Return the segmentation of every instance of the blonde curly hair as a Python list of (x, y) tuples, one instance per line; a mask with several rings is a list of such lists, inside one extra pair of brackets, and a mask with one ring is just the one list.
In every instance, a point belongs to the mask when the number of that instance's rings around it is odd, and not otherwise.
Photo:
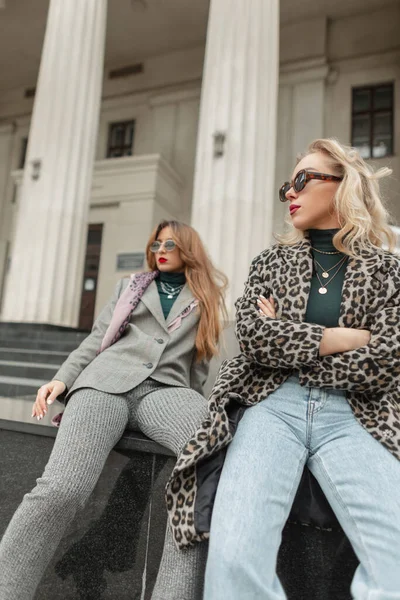
[[(386, 167), (374, 171), (371, 166), (364, 161), (356, 149), (342, 144), (335, 139), (316, 139), (310, 144), (305, 153), (298, 157), (297, 163), (306, 156), (316, 153), (321, 153), (326, 156), (333, 172), (343, 178), (334, 197), (334, 208), (341, 226), (340, 230), (334, 235), (333, 244), (338, 250), (350, 256), (357, 256), (361, 250), (365, 249), (388, 247), (392, 253), (396, 245), (396, 237), (389, 225), (390, 216), (382, 201), (379, 188), (379, 179), (391, 175), (392, 170)], [(292, 245), (305, 237), (305, 233), (294, 228), (289, 220), (290, 231), (282, 235), (275, 235), (278, 242), (283, 245)]]

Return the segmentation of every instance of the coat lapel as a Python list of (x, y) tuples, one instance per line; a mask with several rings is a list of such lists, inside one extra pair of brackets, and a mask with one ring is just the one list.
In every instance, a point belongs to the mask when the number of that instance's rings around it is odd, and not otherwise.
[[(383, 254), (377, 249), (372, 249), (369, 251), (364, 251), (360, 257), (356, 258), (350, 257), (347, 267), (343, 285), (342, 298), (339, 321), (339, 326), (360, 328), (368, 326), (368, 317), (378, 308), (377, 304), (382, 302), (382, 290), (385, 286), (385, 274), (382, 268), (382, 262)], [(362, 295), (358, 292), (362, 289)], [(365, 307), (369, 307), (367, 312)]]
[[(312, 259), (310, 243), (307, 237), (303, 241), (291, 246), (281, 246), (280, 250), (282, 258), (282, 264), (280, 272), (280, 279), (276, 293), (279, 308), (277, 317), (285, 319), (299, 321), (304, 321), (306, 313), (307, 303), (311, 285), (312, 271)], [(271, 282), (273, 290), (275, 287), (274, 282)]]
[(160, 324), (166, 332), (168, 331), (168, 327), (171, 322), (182, 313), (182, 311), (195, 299), (192, 292), (187, 284), (185, 284), (182, 290), (176, 299), (166, 320), (163, 313), (157, 286), (154, 280), (146, 290), (141, 299), (144, 304)]
[(148, 287), (141, 299), (141, 300), (159, 323), (165, 331), (168, 331), (162, 308), (157, 286), (154, 280)]
[[(383, 253), (377, 249), (372, 248), (362, 252), (359, 258), (349, 258), (343, 285), (342, 298), (339, 321), (339, 326), (346, 327), (366, 327), (368, 315), (363, 307), (368, 305), (368, 314), (382, 299), (381, 289), (385, 286), (385, 275), (382, 269), (382, 263)], [(282, 268), (277, 297), (282, 297), (279, 301), (280, 307), (277, 317), (295, 320), (304, 321), (305, 317), (313, 269), (310, 239), (306, 238), (294, 246), (282, 246)], [(355, 290), (363, 290), (362, 298)]]
[(193, 294), (187, 282), (180, 293), (177, 297), (175, 301), (167, 318), (166, 322), (167, 326), (177, 317), (181, 314), (184, 309), (194, 300)]

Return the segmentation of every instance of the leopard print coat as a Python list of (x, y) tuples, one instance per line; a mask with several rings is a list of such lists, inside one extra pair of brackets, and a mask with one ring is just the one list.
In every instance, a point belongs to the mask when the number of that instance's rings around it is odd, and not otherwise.
[[(236, 333), (242, 354), (223, 362), (209, 400), (209, 417), (181, 452), (166, 489), (167, 506), (176, 544), (180, 549), (207, 538), (209, 534), (196, 532), (194, 525), (194, 509), (196, 494), (196, 463), (225, 447), (231, 441), (226, 410), (227, 405), (232, 398), (247, 406), (256, 404), (274, 391), (296, 370), (302, 386), (323, 387), (345, 390), (352, 410), (362, 426), (400, 461), (400, 326), (400, 261), (395, 255), (375, 248), (349, 260), (343, 287), (339, 326), (368, 329), (371, 333), (370, 343), (360, 349), (323, 357), (319, 357), (319, 349), (324, 327), (304, 322), (312, 275), (312, 259), (309, 239), (290, 246), (276, 245), (264, 251), (253, 261), (243, 295), (236, 302), (237, 316)], [(277, 319), (262, 318), (255, 303), (259, 294), (274, 296), (277, 312)]]

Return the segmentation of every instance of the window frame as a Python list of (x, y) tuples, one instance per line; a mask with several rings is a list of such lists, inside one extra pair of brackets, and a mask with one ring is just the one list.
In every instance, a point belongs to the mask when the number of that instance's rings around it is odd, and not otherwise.
[[(370, 119), (369, 134), (369, 145), (370, 157), (366, 160), (378, 160), (382, 158), (386, 158), (395, 156), (394, 106), (395, 86), (393, 81), (383, 83), (355, 86), (351, 88), (351, 145), (355, 148), (354, 137), (354, 117), (368, 115)], [(391, 135), (391, 152), (388, 153), (381, 157), (373, 157), (374, 121), (374, 116), (383, 113), (387, 113), (391, 113), (390, 129)], [(390, 108), (374, 109), (374, 92), (380, 88), (391, 88), (391, 104)], [(370, 106), (368, 110), (364, 110), (356, 111), (354, 107), (354, 94), (367, 89), (370, 93)]]
[[(123, 158), (133, 156), (134, 150), (134, 144), (136, 124), (136, 119), (127, 119), (125, 120), (109, 122), (108, 125), (108, 132), (106, 152), (106, 159), (119, 158)], [(132, 125), (132, 142), (129, 148), (127, 144), (111, 146), (111, 142), (112, 132), (114, 127), (119, 126), (124, 126), (126, 131), (127, 126)], [(110, 155), (112, 151), (115, 151), (115, 149), (130, 150), (131, 154), (123, 154), (120, 156), (112, 156)]]

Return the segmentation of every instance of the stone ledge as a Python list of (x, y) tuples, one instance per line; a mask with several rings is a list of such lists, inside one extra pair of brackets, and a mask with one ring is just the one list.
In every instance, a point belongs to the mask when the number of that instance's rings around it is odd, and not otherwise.
[[(57, 402), (50, 407), (47, 415), (40, 422), (34, 419), (30, 416), (30, 412), (34, 399), (33, 395), (25, 397), (15, 398), (0, 397), (0, 430), (4, 430), (55, 438), (57, 434), (58, 429), (51, 424), (51, 420), (55, 415), (63, 410), (64, 406)], [(167, 456), (174, 456), (173, 452), (150, 439), (140, 432), (126, 430), (123, 436), (114, 448), (116, 451), (121, 450), (135, 451)]]
[[(125, 450), (149, 453), (153, 454), (169, 456), (175, 456), (173, 452), (147, 437), (142, 433), (127, 430), (114, 448), (114, 450)], [(0, 418), (0, 430), (4, 430), (56, 438), (58, 429), (56, 427), (42, 426), (34, 422), (30, 423), (9, 420)]]

